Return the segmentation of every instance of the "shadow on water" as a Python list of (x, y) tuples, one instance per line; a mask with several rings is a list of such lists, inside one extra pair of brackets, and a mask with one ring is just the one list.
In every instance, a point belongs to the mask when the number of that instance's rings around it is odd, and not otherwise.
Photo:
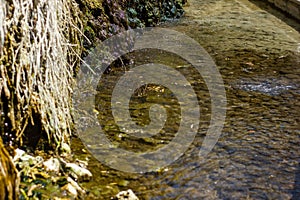
[[(271, 14), (279, 19), (283, 22), (290, 26), (297, 31), (300, 32), (300, 23), (294, 17), (287, 13), (275, 7), (272, 3), (266, 1), (252, 0), (248, 0), (257, 6)], [(295, 177), (294, 189), (291, 191), (292, 195), (292, 200), (296, 200), (300, 199), (300, 157), (298, 160), (298, 164), (296, 172)]]
[(298, 166), (296, 171), (295, 178), (294, 189), (291, 191), (292, 195), (292, 199), (290, 200), (298, 200), (300, 197), (300, 157), (298, 160)]
[(298, 21), (293, 17), (289, 14), (283, 11), (278, 8), (276, 8), (273, 4), (266, 1), (252, 0), (248, 0), (251, 2), (262, 9), (275, 16), (280, 19), (280, 20), (293, 28), (297, 31), (300, 32), (300, 25)]

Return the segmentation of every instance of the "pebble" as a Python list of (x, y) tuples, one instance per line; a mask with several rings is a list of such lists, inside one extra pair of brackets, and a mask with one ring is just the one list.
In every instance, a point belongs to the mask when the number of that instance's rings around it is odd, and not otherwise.
[(67, 180), (80, 194), (85, 194), (85, 190), (84, 190), (79, 186), (77, 182), (75, 182), (72, 178), (68, 177)]
[(91, 179), (92, 178), (92, 174), (89, 170), (79, 166), (77, 164), (71, 163), (67, 163), (65, 167), (71, 172), (71, 176), (75, 179), (81, 181), (87, 181)]
[(21, 168), (23, 168), (27, 166), (31, 166), (35, 165), (40, 162), (40, 161), (41, 158), (39, 156), (37, 160), (36, 157), (30, 155), (26, 153), (25, 152), (25, 151), (18, 149), (14, 151), (16, 152), (16, 154), (13, 159), (13, 162)]
[(14, 162), (18, 161), (25, 153), (25, 151), (18, 148), (16, 149), (15, 150), (15, 155), (13, 159)]
[(44, 162), (43, 161), (43, 165), (46, 171), (59, 172), (60, 168), (60, 163), (58, 159), (56, 158), (51, 157), (51, 158)]
[(60, 149), (62, 153), (70, 154), (71, 153), (71, 149), (69, 145), (66, 143), (62, 143)]
[(126, 190), (128, 191), (123, 191), (119, 192), (116, 196), (116, 200), (139, 200), (139, 198), (135, 195), (131, 189)]
[(61, 189), (66, 191), (75, 198), (78, 196), (78, 193), (76, 189), (71, 183), (66, 183), (68, 184), (64, 185)]

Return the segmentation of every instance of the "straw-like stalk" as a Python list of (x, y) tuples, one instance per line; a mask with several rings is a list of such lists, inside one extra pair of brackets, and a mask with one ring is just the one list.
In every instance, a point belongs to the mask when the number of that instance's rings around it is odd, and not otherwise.
[(68, 142), (72, 127), (71, 105), (71, 100), (74, 68), (78, 65), (78, 60), (80, 57), (81, 49), (79, 39), (80, 35), (79, 30), (80, 22), (77, 16), (77, 6), (72, 0), (68, 1), (58, 0), (54, 1), (38, 0), (10, 0), (6, 1), (0, 0), (0, 34), (1, 38), (0, 59), (0, 93), (4, 114), (5, 112), (4, 142), (12, 145), (15, 140), (17, 144), (22, 144), (26, 138), (30, 139), (24, 143), (37, 143), (43, 132), (47, 134), (47, 139), (53, 146), (58, 147), (61, 142)]

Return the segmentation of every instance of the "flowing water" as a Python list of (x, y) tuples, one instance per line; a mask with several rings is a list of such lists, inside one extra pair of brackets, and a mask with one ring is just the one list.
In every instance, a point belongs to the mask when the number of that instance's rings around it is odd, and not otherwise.
[[(199, 151), (210, 121), (211, 102), (205, 82), (197, 77), (192, 69), (182, 60), (173, 55), (161, 52), (147, 51), (132, 56), (135, 60), (135, 64), (157, 61), (167, 64), (171, 64), (187, 77), (197, 92), (201, 111), (201, 120), (199, 129), (194, 141), (184, 155), (170, 165), (160, 170), (142, 174), (127, 173), (114, 170), (102, 164), (86, 151), (79, 139), (74, 139), (72, 145), (76, 157), (82, 159), (89, 158), (89, 168), (93, 174), (93, 180), (82, 184), (90, 191), (86, 199), (109, 199), (122, 190), (132, 189), (139, 198), (156, 200), (169, 199), (300, 199), (300, 127), (299, 123), (300, 107), (300, 44), (299, 24), (283, 15), (268, 5), (257, 1), (237, 0), (189, 0), (184, 17), (178, 21), (164, 24), (162, 26), (184, 33), (198, 42), (213, 58), (222, 76), (226, 90), (227, 102), (227, 110), (226, 119), (221, 136), (212, 151), (203, 159), (198, 156)], [(159, 136), (150, 138), (131, 139), (117, 128), (110, 111), (110, 95), (115, 83), (126, 69), (117, 69), (110, 72), (107, 79), (102, 80), (102, 88), (97, 97), (98, 109), (101, 115), (99, 119), (108, 136), (122, 147), (136, 151), (143, 151), (158, 147), (168, 142), (178, 128), (178, 122), (180, 116), (178, 99), (167, 88), (157, 85), (149, 85), (136, 91), (132, 98), (130, 109), (131, 115), (137, 123), (144, 124), (149, 123), (149, 104), (154, 103), (160, 103), (171, 109), (168, 120)]]

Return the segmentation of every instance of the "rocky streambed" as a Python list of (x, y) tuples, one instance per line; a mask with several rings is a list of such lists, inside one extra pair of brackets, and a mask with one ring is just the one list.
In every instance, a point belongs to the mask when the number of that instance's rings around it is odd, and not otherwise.
[[(300, 72), (299, 45), (300, 41), (299, 24), (268, 5), (261, 5), (256, 1), (241, 0), (237, 1), (215, 0), (202, 1), (190, 0), (186, 7), (184, 18), (160, 25), (181, 32), (197, 41), (210, 55), (215, 62), (222, 76), (227, 96), (227, 111), (225, 124), (221, 136), (214, 148), (205, 159), (200, 159), (198, 155), (210, 121), (210, 101), (207, 88), (204, 81), (198, 77), (192, 78), (198, 89), (197, 95), (201, 105), (201, 121), (198, 133), (193, 143), (183, 156), (170, 165), (157, 171), (143, 174), (134, 174), (117, 171), (102, 164), (86, 151), (84, 146), (79, 139), (73, 140), (74, 153), (78, 158), (89, 157), (89, 168), (94, 176), (92, 181), (83, 184), (90, 192), (87, 198), (94, 199), (108, 199), (123, 190), (131, 189), (141, 199), (291, 199), (299, 197), (299, 138), (299, 88)], [(102, 107), (103, 118), (99, 119), (107, 132), (108, 137), (124, 148), (133, 148), (140, 143), (147, 151), (147, 147), (158, 143), (154, 138), (131, 141), (117, 130), (112, 119), (106, 117), (111, 105), (109, 94), (115, 83), (107, 81), (107, 90), (102, 90), (97, 96)], [(174, 99), (165, 99), (166, 93), (155, 93), (149, 92), (138, 95), (132, 98), (138, 103), (132, 106), (132, 117), (137, 118), (137, 123), (148, 123), (143, 103), (152, 102), (162, 102), (167, 106), (178, 109), (178, 104), (174, 103)], [(136, 57), (141, 60), (147, 60), (178, 66), (183, 74), (193, 76), (189, 68), (184, 66), (189, 64), (179, 61), (175, 55), (150, 52)], [(109, 74), (113, 80), (117, 80), (118, 76), (117, 68)], [(177, 128), (174, 124), (170, 123), (168, 129)], [(161, 137), (168, 141), (169, 137)]]

